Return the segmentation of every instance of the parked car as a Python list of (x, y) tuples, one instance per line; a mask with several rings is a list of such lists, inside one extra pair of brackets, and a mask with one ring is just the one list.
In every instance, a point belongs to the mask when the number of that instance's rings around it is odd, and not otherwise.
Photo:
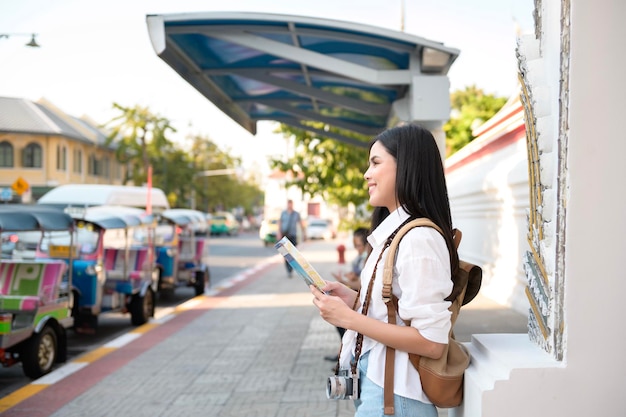
[(261, 222), (261, 225), (259, 231), (259, 237), (263, 242), (265, 246), (276, 243), (277, 239), (278, 227), (278, 219), (266, 219)]
[(239, 223), (233, 214), (228, 212), (217, 212), (212, 214), (211, 221), (211, 226), (210, 230), (212, 235), (220, 235), (224, 234), (229, 235), (238, 235), (240, 227)]
[(336, 234), (333, 228), (331, 220), (321, 219), (316, 218), (314, 219), (309, 219), (307, 223), (306, 232), (306, 237), (309, 239), (320, 239), (329, 240), (335, 238)]

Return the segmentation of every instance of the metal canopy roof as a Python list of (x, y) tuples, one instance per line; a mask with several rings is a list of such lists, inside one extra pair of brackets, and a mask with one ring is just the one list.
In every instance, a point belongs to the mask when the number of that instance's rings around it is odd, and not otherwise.
[[(387, 127), (394, 103), (408, 96), (413, 78), (417, 76), (445, 75), (458, 55), (458, 50), (430, 40), (400, 32), (354, 23), (306, 17), (255, 13), (227, 13), (222, 12), (167, 15), (147, 15), (147, 24), (155, 52), (187, 81), (225, 113), (251, 133), (256, 134), (256, 121), (272, 120), (308, 130), (327, 137), (363, 146), (363, 142), (350, 136), (355, 133), (371, 137)], [(328, 132), (328, 127), (340, 128), (340, 133)]]

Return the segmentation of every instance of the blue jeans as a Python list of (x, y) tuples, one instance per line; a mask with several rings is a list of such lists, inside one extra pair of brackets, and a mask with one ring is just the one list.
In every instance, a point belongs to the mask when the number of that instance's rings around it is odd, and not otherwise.
[[(384, 392), (383, 387), (378, 386), (366, 377), (366, 373), (368, 364), (368, 353), (360, 357), (358, 366), (360, 382), (360, 399), (354, 401), (356, 412), (355, 417), (389, 417), (384, 415)], [(438, 413), (434, 405), (423, 403), (417, 400), (404, 397), (398, 395), (394, 395), (394, 417), (437, 417)]]

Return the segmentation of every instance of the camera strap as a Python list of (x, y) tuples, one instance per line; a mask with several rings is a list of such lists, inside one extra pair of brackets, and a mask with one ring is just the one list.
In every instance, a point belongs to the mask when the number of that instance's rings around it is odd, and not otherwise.
[[(373, 270), (372, 275), (369, 281), (361, 313), (366, 316), (368, 312), (371, 299), (373, 284), (375, 280), (377, 272), (377, 268), (381, 260), (384, 253), (391, 244), (394, 238), (400, 229), (412, 219), (409, 218), (402, 223), (388, 238), (383, 247), (379, 255)], [(364, 334), (358, 333), (356, 338), (355, 349), (355, 357), (351, 364), (351, 371), (353, 375), (357, 373), (357, 366), (361, 353)], [(359, 288), (353, 308), (355, 309), (360, 297), (360, 290)], [(337, 373), (339, 369), (339, 360), (336, 369)], [(340, 350), (339, 357), (341, 353), (341, 348)]]

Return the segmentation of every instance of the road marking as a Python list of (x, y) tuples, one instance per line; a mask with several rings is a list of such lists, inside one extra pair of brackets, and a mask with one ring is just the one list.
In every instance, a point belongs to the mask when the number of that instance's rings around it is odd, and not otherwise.
[(158, 324), (163, 324), (174, 318), (176, 315), (177, 314), (170, 313), (169, 314), (162, 316), (161, 316), (157, 319), (153, 321), (153, 323)]
[(23, 387), (0, 399), (0, 414), (32, 396), (37, 394), (48, 387), (62, 380), (105, 356), (130, 343), (146, 333), (164, 323), (168, 322), (182, 312), (189, 310), (206, 301), (211, 296), (217, 295), (243, 281), (269, 266), (282, 260), (282, 256), (278, 254), (237, 275), (222, 281), (218, 287), (205, 291), (204, 295), (197, 296), (172, 309), (168, 309), (158, 317), (126, 334), (122, 335), (98, 348), (81, 356)]
[(72, 374), (88, 365), (91, 362), (85, 361), (75, 361), (69, 363), (62, 367), (57, 369), (46, 375), (32, 382), (31, 385), (43, 385), (45, 386), (53, 384)]
[(78, 358), (69, 364), (76, 362), (81, 363), (88, 364), (110, 353), (116, 349), (116, 347), (107, 347), (105, 344), (104, 346), (97, 348), (94, 350), (86, 353), (82, 355)]
[(103, 347), (108, 348), (119, 348), (133, 341), (142, 335), (140, 334), (142, 333), (127, 333), (103, 345)]
[(41, 391), (49, 385), (38, 385), (31, 383), (4, 397), (0, 399), (0, 414)]
[(182, 311), (191, 309), (199, 304), (203, 301), (203, 296), (199, 296), (191, 299), (183, 303), (176, 307), (175, 311)]

